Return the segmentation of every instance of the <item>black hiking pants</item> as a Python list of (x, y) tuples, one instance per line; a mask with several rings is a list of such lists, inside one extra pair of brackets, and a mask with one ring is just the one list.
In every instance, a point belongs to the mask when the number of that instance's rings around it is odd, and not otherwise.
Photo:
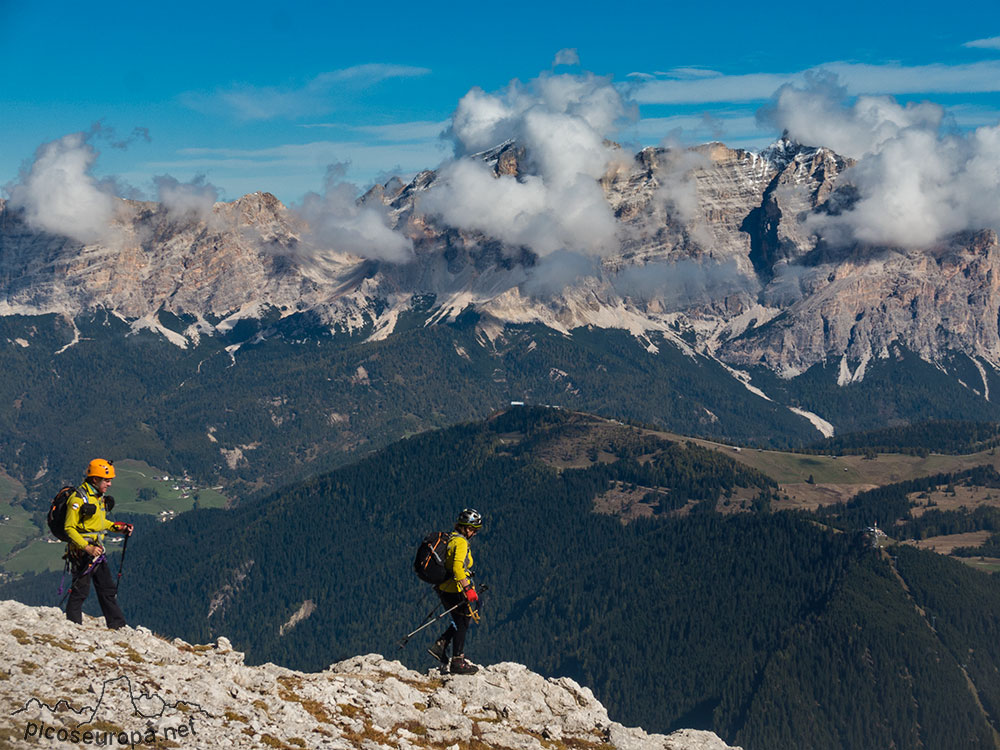
[(452, 621), (447, 630), (437, 640), (447, 643), (451, 643), (453, 647), (452, 654), (455, 656), (464, 655), (464, 648), (466, 633), (471, 619), (470, 606), (464, 593), (451, 593), (438, 590), (438, 595), (446, 610), (461, 604), (450, 615)]
[(92, 580), (97, 593), (99, 605), (108, 627), (112, 629), (120, 628), (126, 625), (125, 617), (117, 601), (114, 581), (107, 562), (101, 562), (88, 573), (84, 575), (91, 562), (88, 555), (74, 555), (70, 557), (73, 582), (67, 602), (66, 613), (67, 619), (78, 624), (82, 624), (82, 607), (89, 594)]

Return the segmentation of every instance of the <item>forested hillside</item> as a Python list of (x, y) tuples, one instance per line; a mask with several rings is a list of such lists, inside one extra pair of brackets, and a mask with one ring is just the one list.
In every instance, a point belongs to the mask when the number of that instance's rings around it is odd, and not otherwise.
[[(539, 325), (509, 326), (493, 340), (485, 339), (471, 311), (449, 323), (425, 324), (436, 312), (434, 296), (417, 299), (386, 340), (371, 340), (372, 328), (332, 332), (307, 313), (281, 318), (276, 312), (237, 324), (224, 335), (202, 337), (197, 344), (184, 349), (147, 330), (133, 331), (123, 319), (104, 311), (72, 322), (55, 315), (0, 318), (0, 351), (5, 376), (0, 383), (0, 427), (0, 470), (26, 485), (29, 506), (39, 511), (64, 481), (74, 481), (93, 454), (142, 460), (173, 474), (189, 473), (203, 484), (221, 484), (235, 501), (341, 466), (406, 435), (482, 417), (512, 401), (557, 405), (734, 444), (797, 448), (814, 443), (821, 433), (788, 406), (807, 408), (832, 422), (839, 432), (930, 419), (1000, 419), (1000, 413), (917, 357), (902, 357), (891, 371), (875, 364), (865, 381), (839, 387), (833, 369), (819, 368), (789, 382), (756, 370), (754, 380), (773, 400), (759, 396), (711, 358), (685, 353), (663, 335), (651, 332), (647, 343), (622, 330), (578, 328), (568, 336)], [(894, 443), (918, 451), (931, 437), (959, 449), (977, 436), (960, 427)], [(181, 331), (195, 321), (161, 313), (159, 324)], [(848, 443), (831, 442), (823, 450), (854, 450)]]
[[(422, 650), (440, 628), (432, 626), (401, 651), (396, 644), (435, 604), (409, 567), (416, 544), (427, 531), (449, 528), (458, 510), (469, 505), (485, 513), (486, 527), (473, 541), (478, 584), (486, 588), (482, 620), (466, 650), (476, 662), (517, 661), (545, 674), (571, 676), (590, 686), (618, 720), (660, 731), (682, 726), (712, 728), (729, 742), (747, 748), (992, 747), (1000, 683), (995, 670), (1000, 588), (995, 578), (916, 549), (898, 549), (895, 560), (867, 544), (847, 517), (768, 512), (775, 483), (718, 452), (666, 441), (635, 428), (561, 410), (521, 408), (490, 419), (400, 440), (371, 457), (236, 510), (188, 512), (166, 526), (139, 527), (129, 548), (121, 600), (131, 620), (198, 643), (224, 633), (255, 662), (270, 661), (317, 670), (342, 657), (376, 651), (425, 669), (432, 664)], [(51, 605), (55, 580), (29, 579), (0, 590), (0, 595)], [(628, 523), (601, 503), (610, 490), (640, 498), (643, 512), (628, 514)]]
[[(123, 320), (106, 312), (76, 323), (78, 330), (58, 316), (0, 318), (0, 352), (4, 365), (0, 402), (12, 407), (0, 411), (0, 468), (27, 486), (39, 509), (65, 481), (74, 481), (95, 452), (113, 458), (137, 458), (175, 474), (187, 472), (205, 482), (223, 482), (235, 499), (339, 466), (408, 434), (482, 417), (514, 400), (559, 405), (732, 441), (786, 444), (811, 440), (818, 434), (808, 422), (779, 405), (754, 396), (717, 363), (702, 357), (688, 357), (668, 343), (654, 356), (625, 331), (579, 329), (570, 338), (538, 325), (513, 328), (494, 343), (481, 341), (473, 314), (451, 324), (424, 326), (433, 297), (397, 322), (395, 333), (387, 340), (368, 340), (371, 329), (333, 334), (307, 315), (240, 323), (225, 338), (204, 337), (199, 345), (184, 350), (147, 331), (132, 332)], [(162, 315), (160, 321), (179, 330), (191, 322)]]
[(918, 423), (847, 433), (820, 441), (808, 447), (815, 452), (841, 454), (859, 454), (884, 452), (926, 454), (932, 450), (939, 453), (971, 453), (995, 447), (1000, 441), (1000, 423), (991, 422), (948, 420), (929, 420)]
[[(799, 406), (822, 416), (833, 424), (839, 434), (884, 430), (891, 426), (934, 421), (976, 422), (1000, 420), (1000, 406), (982, 397), (982, 392), (1000, 388), (1000, 374), (990, 366), (981, 377), (969, 357), (960, 353), (953, 353), (940, 362), (932, 363), (904, 347), (894, 343), (888, 358), (871, 360), (864, 369), (864, 378), (842, 383), (841, 376), (842, 357), (835, 357), (814, 365), (795, 378), (782, 378), (764, 367), (747, 368), (755, 384), (778, 402)], [(849, 366), (856, 369), (861, 364), (853, 361)], [(938, 450), (933, 443), (926, 446), (931, 450)]]

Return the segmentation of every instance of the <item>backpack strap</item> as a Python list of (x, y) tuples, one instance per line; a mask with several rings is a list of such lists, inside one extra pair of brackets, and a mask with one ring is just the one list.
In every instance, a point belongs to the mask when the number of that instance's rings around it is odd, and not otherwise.
[(67, 503), (71, 502), (74, 495), (79, 496), (84, 506), (93, 507), (92, 512), (84, 513), (81, 508), (80, 518), (85, 519), (96, 513), (97, 508), (95, 504), (89, 502), (89, 495), (83, 488), (86, 483), (86, 481), (72, 492), (67, 499)]

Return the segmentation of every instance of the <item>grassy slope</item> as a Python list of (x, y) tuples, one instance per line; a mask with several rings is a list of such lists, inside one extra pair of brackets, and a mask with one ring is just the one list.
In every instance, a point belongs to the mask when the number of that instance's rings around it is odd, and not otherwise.
[(20, 482), (0, 472), (0, 516), (6, 516), (10, 518), (0, 523), (0, 558), (9, 554), (13, 547), (27, 539), (40, 533), (38, 526), (33, 523), (31, 514), (20, 506), (19, 501), (25, 497), (25, 488)]

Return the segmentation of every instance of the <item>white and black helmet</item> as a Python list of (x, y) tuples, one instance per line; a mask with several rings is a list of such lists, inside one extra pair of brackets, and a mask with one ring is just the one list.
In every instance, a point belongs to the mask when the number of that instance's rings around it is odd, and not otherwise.
[(482, 526), (482, 515), (476, 510), (467, 508), (467, 509), (462, 510), (457, 519), (456, 525), (473, 527), (477, 529)]

